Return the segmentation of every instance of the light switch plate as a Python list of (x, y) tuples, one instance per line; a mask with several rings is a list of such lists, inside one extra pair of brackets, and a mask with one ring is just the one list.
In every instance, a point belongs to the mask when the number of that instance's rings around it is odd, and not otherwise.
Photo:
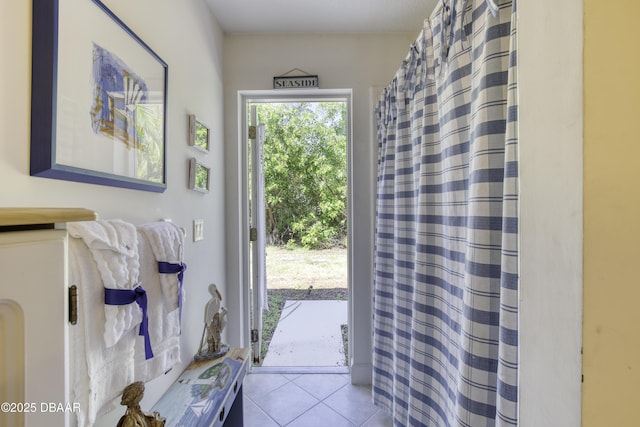
[(193, 241), (195, 242), (200, 241), (204, 239), (204, 220), (202, 219), (197, 219), (193, 220)]

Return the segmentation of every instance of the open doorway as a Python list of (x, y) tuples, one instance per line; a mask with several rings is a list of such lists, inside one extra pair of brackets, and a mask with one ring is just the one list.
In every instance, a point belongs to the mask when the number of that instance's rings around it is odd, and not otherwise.
[(274, 93), (274, 97), (246, 98), (244, 119), (255, 126), (256, 134), (248, 133), (248, 181), (251, 195), (248, 213), (252, 230), (252, 254), (250, 294), (252, 298), (251, 325), (255, 366), (265, 369), (297, 370), (304, 368), (348, 372), (349, 288), (349, 238), (350, 222), (348, 217), (350, 125), (350, 96), (311, 96), (287, 97)]

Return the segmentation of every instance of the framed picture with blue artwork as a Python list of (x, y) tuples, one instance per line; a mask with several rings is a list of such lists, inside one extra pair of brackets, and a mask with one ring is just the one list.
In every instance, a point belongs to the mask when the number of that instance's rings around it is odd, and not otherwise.
[(99, 0), (33, 0), (31, 135), (30, 172), (32, 176), (44, 177), (157, 192), (166, 190), (166, 130), (168, 65), (120, 19)]

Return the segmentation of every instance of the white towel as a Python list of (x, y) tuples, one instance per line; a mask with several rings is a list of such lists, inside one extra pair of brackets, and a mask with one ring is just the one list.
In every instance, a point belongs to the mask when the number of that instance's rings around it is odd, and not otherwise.
[(145, 359), (144, 344), (141, 339), (136, 342), (135, 380), (147, 382), (167, 372), (180, 362), (180, 342), (178, 322), (178, 311), (166, 305), (163, 297), (161, 281), (161, 275), (158, 271), (158, 265), (149, 243), (143, 233), (139, 232), (138, 237), (138, 247), (140, 266), (140, 283), (146, 291), (148, 302), (148, 316), (149, 334), (154, 355), (152, 359)]
[[(97, 266), (104, 287), (114, 289), (133, 289), (138, 285), (139, 265), (136, 229), (133, 225), (120, 220), (100, 220), (98, 221), (76, 222), (69, 223), (67, 227), (69, 234), (73, 237), (82, 239), (88, 248)], [(142, 311), (138, 305), (133, 303), (120, 306), (104, 304), (105, 321), (103, 335), (106, 346), (111, 347), (118, 343), (121, 338), (142, 321)]]
[[(147, 239), (151, 247), (152, 252), (157, 262), (165, 262), (175, 264), (182, 264), (183, 260), (184, 234), (178, 226), (170, 222), (154, 222), (139, 226), (139, 230)], [(170, 312), (176, 311), (175, 322), (173, 327), (178, 329), (178, 333), (180, 327), (179, 323), (178, 310), (179, 305), (184, 301), (185, 295), (184, 287), (180, 291), (178, 278), (176, 274), (161, 274), (160, 278), (162, 286), (163, 297)], [(178, 301), (181, 293), (182, 301)]]
[(136, 328), (121, 336), (115, 345), (107, 347), (103, 337), (103, 332), (105, 323), (104, 298), (104, 288), (100, 272), (92, 254), (84, 242), (77, 238), (69, 238), (69, 282), (77, 286), (78, 302), (78, 323), (70, 327), (70, 362), (72, 369), (71, 387), (73, 395), (71, 401), (79, 403), (80, 410), (75, 413), (78, 427), (92, 426), (97, 418), (115, 407), (118, 402), (117, 399), (127, 385), (134, 381), (135, 341), (142, 341)]

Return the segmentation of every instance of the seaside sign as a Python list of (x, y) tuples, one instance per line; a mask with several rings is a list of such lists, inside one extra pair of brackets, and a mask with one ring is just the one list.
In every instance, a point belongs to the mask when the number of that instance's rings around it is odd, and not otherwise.
[[(312, 75), (296, 68), (280, 76), (273, 76), (273, 89), (296, 89), (319, 88), (319, 82), (318, 75)], [(297, 71), (305, 74), (302, 75), (291, 75), (291, 73)]]

